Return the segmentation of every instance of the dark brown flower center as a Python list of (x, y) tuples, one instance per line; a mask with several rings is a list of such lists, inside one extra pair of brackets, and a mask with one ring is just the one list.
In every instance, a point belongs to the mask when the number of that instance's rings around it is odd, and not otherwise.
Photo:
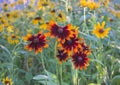
[(39, 38), (35, 38), (33, 41), (34, 43), (38, 43), (39, 42)]
[(5, 83), (5, 85), (10, 85), (10, 81), (6, 80)]
[(101, 29), (100, 28), (99, 33), (103, 33), (104, 31), (105, 30)]
[(61, 18), (62, 18), (62, 14), (57, 15)]
[(58, 28), (58, 32), (61, 33), (63, 33), (63, 28)]
[(12, 37), (13, 39), (17, 37), (15, 36), (14, 34)]
[(71, 45), (72, 41), (73, 40), (68, 40), (67, 43), (69, 45)]
[(78, 59), (80, 61), (82, 61), (84, 59), (79, 56)]

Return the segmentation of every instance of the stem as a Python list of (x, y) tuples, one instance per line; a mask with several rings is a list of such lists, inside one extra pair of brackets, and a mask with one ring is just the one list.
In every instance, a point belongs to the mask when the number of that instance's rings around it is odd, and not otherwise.
[(62, 83), (62, 63), (60, 66), (60, 85), (64, 85)]
[(84, 22), (86, 25), (86, 8), (84, 8)]
[(74, 69), (74, 66), (72, 62), (72, 70), (71, 68), (72, 72), (73, 85), (78, 85), (78, 71)]
[(42, 61), (42, 65), (45, 72), (46, 72), (46, 70), (43, 57), (42, 52), (41, 53), (41, 57), (40, 57)]
[[(58, 43), (56, 39), (55, 43), (54, 52), (54, 57), (56, 60), (57, 50), (57, 43)], [(58, 65), (56, 61), (55, 65), (56, 63), (56, 74), (58, 78)]]
[[(45, 65), (44, 61), (43, 56), (41, 51), (41, 56), (42, 64), (44, 71), (45, 73), (46, 71)], [(48, 85), (47, 80), (46, 78), (46, 85)]]

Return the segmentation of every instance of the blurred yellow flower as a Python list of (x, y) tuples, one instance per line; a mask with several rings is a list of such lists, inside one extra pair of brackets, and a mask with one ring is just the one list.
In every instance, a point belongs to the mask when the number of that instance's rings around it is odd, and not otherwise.
[(3, 25), (0, 25), (0, 32), (2, 32), (4, 27)]
[(6, 29), (8, 33), (14, 32), (14, 26), (8, 26), (7, 29)]
[(87, 0), (80, 0), (80, 5), (83, 7), (87, 7), (89, 3), (88, 2)]
[(59, 22), (65, 22), (66, 20), (66, 16), (64, 12), (59, 10), (58, 13), (57, 17), (56, 15), (56, 20)]
[(12, 85), (13, 83), (11, 77), (10, 80), (7, 76), (5, 79), (3, 79), (2, 83), (5, 85)]
[(44, 19), (40, 17), (36, 17), (32, 20), (32, 24), (37, 25), (39, 23), (43, 23), (44, 21)]
[(18, 36), (14, 34), (10, 35), (9, 35), (7, 39), (8, 41), (8, 43), (13, 44), (18, 44), (19, 42), (19, 36)]
[(47, 7), (48, 7), (50, 3), (49, 0), (38, 0), (37, 5), (37, 9), (39, 10), (43, 10), (43, 12), (46, 8)]
[(93, 1), (89, 1), (88, 6), (90, 9), (90, 10), (94, 10), (100, 7), (100, 4)]
[(109, 32), (111, 28), (109, 27), (105, 29), (104, 30), (105, 25), (105, 21), (104, 23), (103, 21), (101, 26), (99, 22), (98, 23), (94, 25), (94, 30), (91, 32), (98, 37), (96, 38), (103, 38), (107, 37)]

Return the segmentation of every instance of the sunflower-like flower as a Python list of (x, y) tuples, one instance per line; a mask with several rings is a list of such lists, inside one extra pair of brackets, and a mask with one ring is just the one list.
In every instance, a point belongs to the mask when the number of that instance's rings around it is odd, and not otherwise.
[(61, 42), (58, 46), (62, 47), (62, 49), (63, 49), (70, 54), (70, 53), (75, 52), (77, 52), (79, 47), (80, 48), (81, 48), (81, 44), (80, 44), (82, 40), (83, 42), (83, 39), (81, 38), (77, 38), (75, 34), (73, 38), (72, 36), (69, 40), (66, 39), (64, 43)]
[(38, 0), (37, 5), (37, 9), (39, 10), (43, 10), (43, 11), (48, 7), (50, 6), (50, 2), (47, 0)]
[(88, 45), (84, 42), (81, 43), (81, 49), (80, 47), (81, 52), (83, 52), (87, 55), (89, 55), (91, 53), (90, 46)]
[(19, 38), (21, 38), (17, 35), (13, 34), (9, 36), (8, 35), (7, 41), (8, 39), (8, 43), (13, 44), (18, 44), (19, 42)]
[(88, 2), (87, 0), (80, 0), (80, 5), (83, 7), (87, 7), (89, 3)]
[(49, 27), (48, 27), (50, 32), (49, 33), (51, 37), (56, 37), (58, 41), (63, 41), (64, 43), (65, 39), (68, 39), (73, 36), (73, 32), (70, 30), (72, 26), (73, 25), (69, 24), (63, 27), (62, 26), (58, 26), (54, 21), (50, 21), (49, 23)]
[(44, 20), (40, 17), (35, 17), (32, 21), (33, 24), (35, 25), (39, 23), (43, 23)]
[(85, 70), (87, 65), (88, 67), (88, 63), (89, 59), (85, 53), (80, 51), (79, 51), (75, 53), (74, 53), (72, 57), (72, 62), (74, 63), (75, 69), (81, 68), (80, 69), (81, 71), (84, 67)]
[(3, 79), (2, 83), (5, 85), (12, 85), (13, 83), (11, 78), (10, 80), (7, 76), (5, 79)]
[(94, 10), (100, 7), (100, 4), (93, 1), (89, 1), (88, 8), (89, 6), (90, 10)]
[(58, 50), (58, 54), (57, 57), (60, 63), (60, 64), (64, 61), (66, 61), (68, 57), (68, 53), (63, 50)]
[(26, 34), (28, 35), (22, 38), (26, 41), (28, 41), (28, 45), (27, 45), (24, 47), (30, 51), (32, 51), (34, 49), (35, 50), (35, 54), (38, 54), (38, 52), (42, 52), (42, 48), (45, 48), (49, 46), (46, 44), (47, 40), (46, 41), (46, 36), (41, 34), (41, 32), (35, 35), (29, 34)]
[(99, 23), (94, 25), (94, 30), (91, 32), (98, 37), (96, 38), (103, 38), (107, 37), (109, 32), (111, 28), (109, 27), (105, 29), (104, 30), (105, 25), (105, 21), (104, 23), (103, 21), (101, 26), (99, 22), (97, 22)]

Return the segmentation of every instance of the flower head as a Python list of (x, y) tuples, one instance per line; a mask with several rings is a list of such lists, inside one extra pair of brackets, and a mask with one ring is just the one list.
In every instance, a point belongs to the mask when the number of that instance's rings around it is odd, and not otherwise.
[(93, 1), (89, 1), (88, 8), (89, 6), (90, 10), (94, 10), (98, 8), (99, 8), (100, 5), (98, 5), (100, 4)]
[(103, 21), (101, 26), (99, 22), (97, 22), (99, 23), (94, 25), (94, 30), (91, 32), (97, 36), (97, 38), (103, 38), (107, 37), (110, 30), (110, 27), (109, 27), (105, 29), (104, 30), (105, 25), (105, 21), (104, 23)]
[(80, 0), (80, 5), (83, 7), (87, 7), (89, 3), (88, 2), (87, 0)]
[(63, 50), (58, 50), (58, 54), (57, 57), (59, 60), (59, 61), (61, 65), (62, 61), (66, 61), (66, 60), (68, 57), (68, 53)]
[(62, 42), (58, 45), (62, 47), (62, 50), (63, 48), (66, 52), (71, 53), (73, 52), (71, 51), (76, 52), (78, 51), (78, 48), (81, 48), (80, 42), (84, 39), (80, 38), (77, 38), (74, 34), (74, 37), (71, 37), (68, 41), (67, 38), (63, 44)]
[(7, 76), (5, 79), (3, 79), (2, 83), (5, 85), (12, 85), (13, 83), (11, 78), (10, 80)]
[(13, 44), (18, 44), (19, 42), (19, 37), (20, 36), (13, 34), (9, 36), (8, 35), (7, 41), (8, 39), (8, 43)]
[(39, 33), (35, 35), (29, 34), (26, 36), (22, 38), (26, 41), (28, 41), (28, 45), (27, 45), (24, 47), (30, 51), (32, 51), (34, 49), (35, 50), (35, 54), (39, 53), (37, 52), (42, 52), (42, 48), (45, 48), (49, 46), (46, 44), (47, 40), (46, 41), (46, 36), (41, 34), (42, 33)]
[(84, 67), (85, 70), (87, 65), (88, 67), (88, 63), (89, 59), (85, 53), (80, 51), (79, 51), (75, 53), (74, 53), (72, 57), (72, 60), (74, 64), (75, 68), (75, 69), (80, 68), (81, 71)]
[(49, 28), (50, 34), (52, 37), (56, 37), (58, 41), (62, 40), (60, 41), (65, 41), (65, 39), (68, 39), (73, 36), (72, 33), (71, 29), (70, 31), (71, 27), (71, 24), (69, 24), (63, 27), (62, 26), (58, 26), (54, 21), (50, 21), (49, 24)]

